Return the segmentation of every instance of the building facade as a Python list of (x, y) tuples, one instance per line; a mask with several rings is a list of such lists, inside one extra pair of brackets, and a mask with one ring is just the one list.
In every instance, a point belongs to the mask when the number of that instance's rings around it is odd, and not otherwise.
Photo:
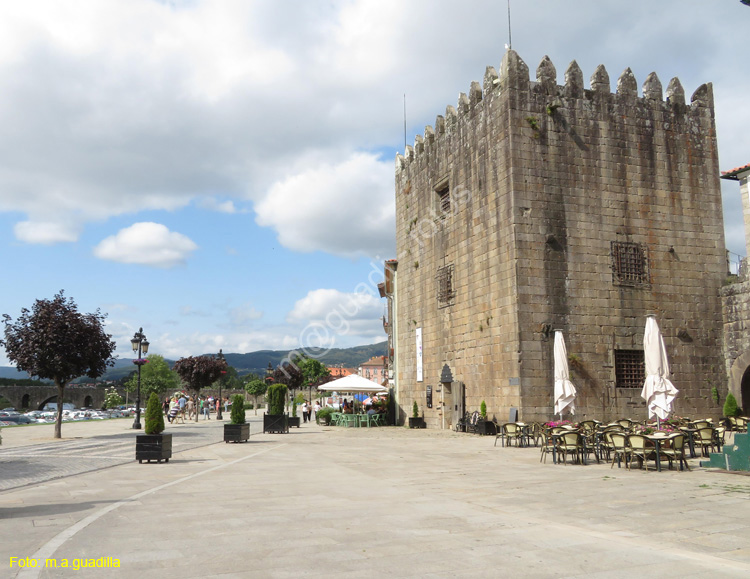
[[(746, 258), (741, 264), (736, 282), (723, 288), (721, 293), (724, 313), (724, 346), (726, 357), (726, 369), (728, 377), (728, 389), (734, 396), (746, 415), (750, 412), (750, 277), (748, 273), (748, 262)], [(722, 178), (739, 182), (742, 202), (746, 249), (750, 249), (750, 164), (722, 173)]]
[(477, 82), (464, 94), (396, 159), (397, 259), (385, 268), (393, 270), (388, 322), (394, 347), (396, 394), (402, 421), (416, 399), (429, 427), (450, 428), (464, 410), (477, 410), (484, 400), (490, 416), (504, 422), (514, 408), (525, 421), (553, 418), (553, 331), (563, 330), (571, 364), (571, 377), (577, 388), (576, 418), (646, 418), (646, 406), (640, 395), (644, 377), (642, 343), (647, 313), (656, 315), (668, 349), (674, 383), (680, 391), (674, 412), (685, 415), (719, 415), (720, 407), (710, 399), (713, 384), (725, 390), (720, 289), (727, 276), (712, 88), (708, 83), (697, 88), (688, 104), (678, 78), (671, 81), (664, 96), (661, 83), (654, 72), (646, 79), (639, 97), (636, 79), (629, 69), (620, 76), (613, 94), (606, 68), (598, 66), (586, 90), (581, 70), (575, 62), (568, 67), (563, 85), (558, 85), (555, 67), (545, 56), (531, 82), (528, 67), (513, 50), (505, 52), (499, 75), (488, 66), (482, 86)]
[(375, 356), (363, 363), (358, 369), (358, 374), (362, 377), (367, 379), (379, 385), (387, 385), (388, 381), (388, 360), (386, 356)]

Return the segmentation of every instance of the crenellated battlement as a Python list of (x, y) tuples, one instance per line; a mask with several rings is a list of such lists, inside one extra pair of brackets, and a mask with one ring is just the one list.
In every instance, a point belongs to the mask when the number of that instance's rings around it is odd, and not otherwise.
[(678, 78), (671, 79), (664, 94), (661, 81), (655, 72), (650, 73), (644, 81), (639, 96), (638, 83), (631, 69), (627, 68), (617, 79), (615, 91), (612, 92), (610, 77), (604, 65), (599, 65), (590, 77), (588, 90), (584, 85), (583, 73), (575, 60), (570, 63), (564, 74), (564, 84), (557, 85), (557, 70), (549, 57), (545, 56), (536, 69), (535, 80), (531, 80), (528, 66), (514, 50), (508, 50), (503, 57), (499, 74), (492, 65), (486, 68), (482, 83), (471, 81), (468, 93), (460, 93), (455, 107), (448, 104), (444, 116), (437, 115), (434, 127), (426, 126), (423, 136), (417, 134), (413, 147), (407, 147), (404, 154), (396, 154), (396, 171), (400, 171), (412, 162), (431, 152), (445, 134), (455, 131), (465, 119), (469, 119), (481, 114), (498, 99), (512, 92), (524, 93), (536, 99), (543, 98), (546, 112), (576, 108), (582, 102), (597, 106), (601, 109), (607, 106), (619, 106), (618, 115), (628, 114), (628, 106), (649, 108), (676, 117), (700, 114), (707, 114), (713, 117), (713, 99), (712, 84), (706, 83), (697, 88), (690, 99), (690, 104), (686, 105), (685, 92)]

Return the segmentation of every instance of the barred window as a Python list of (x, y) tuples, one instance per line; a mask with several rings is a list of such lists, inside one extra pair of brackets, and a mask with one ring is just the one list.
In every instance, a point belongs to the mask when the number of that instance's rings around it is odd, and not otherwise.
[(455, 293), (453, 285), (453, 264), (439, 268), (436, 276), (437, 282), (437, 295), (439, 307), (446, 307), (451, 305), (454, 303)]
[(447, 181), (438, 186), (435, 190), (437, 198), (438, 211), (441, 215), (442, 218), (451, 211), (451, 202), (449, 185)]
[(615, 379), (617, 388), (642, 388), (645, 380), (645, 369), (644, 354), (643, 350), (615, 350)]
[(613, 282), (620, 285), (640, 286), (649, 284), (648, 263), (647, 253), (643, 245), (637, 243), (625, 242), (616, 242), (612, 241), (611, 247), (613, 278)]

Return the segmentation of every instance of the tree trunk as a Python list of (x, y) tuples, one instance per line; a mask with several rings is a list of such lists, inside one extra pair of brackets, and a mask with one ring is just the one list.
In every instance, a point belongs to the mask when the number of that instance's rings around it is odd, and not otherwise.
[(63, 406), (64, 390), (65, 384), (60, 382), (56, 377), (54, 380), (58, 390), (57, 401), (57, 414), (55, 426), (54, 438), (61, 439), (61, 429)]

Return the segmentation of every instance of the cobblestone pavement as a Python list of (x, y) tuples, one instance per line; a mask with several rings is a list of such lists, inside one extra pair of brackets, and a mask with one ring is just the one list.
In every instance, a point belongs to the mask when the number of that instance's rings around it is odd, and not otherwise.
[[(24, 486), (98, 470), (134, 461), (135, 451), (135, 437), (140, 431), (129, 430), (119, 433), (98, 435), (90, 438), (63, 439), (39, 444), (8, 447), (0, 446), (0, 492)], [(173, 433), (173, 452), (175, 453), (223, 441), (223, 421), (206, 421), (202, 420), (197, 423), (189, 422), (170, 428)], [(253, 431), (258, 432), (259, 427), (252, 428), (253, 424), (262, 421), (260, 417), (247, 417)], [(33, 433), (36, 426), (22, 428), (21, 432)], [(71, 423), (63, 423), (63, 436), (70, 427)], [(128, 428), (123, 421), (118, 421), (121, 428)], [(7, 437), (9, 430), (4, 428), (3, 433)]]

